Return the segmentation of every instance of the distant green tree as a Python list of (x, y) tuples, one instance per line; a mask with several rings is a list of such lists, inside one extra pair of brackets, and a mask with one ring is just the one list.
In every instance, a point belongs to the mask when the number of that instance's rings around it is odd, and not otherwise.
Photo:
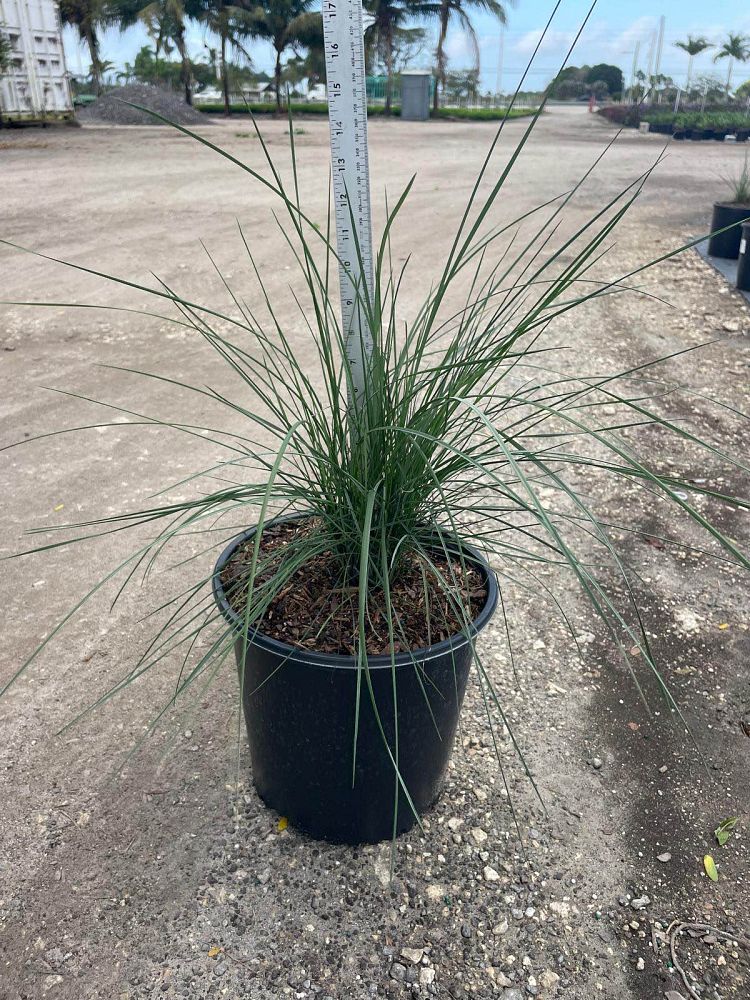
[(323, 50), (311, 49), (304, 55), (294, 55), (283, 65), (282, 80), (283, 85), (290, 84), (293, 88), (305, 81), (309, 87), (325, 81), (325, 58)]
[(166, 86), (171, 89), (176, 89), (180, 86), (182, 74), (182, 62), (172, 61), (159, 57), (151, 47), (143, 46), (135, 56), (133, 64), (128, 68), (136, 82)]
[(228, 117), (231, 113), (230, 94), (229, 52), (233, 52), (236, 57), (244, 57), (249, 65), (251, 61), (246, 46), (247, 40), (253, 35), (254, 15), (244, 4), (245, 0), (239, 3), (227, 3), (222, 0), (201, 0), (200, 21), (212, 32), (219, 37), (219, 62), (225, 112)]
[(393, 80), (396, 71), (397, 53), (399, 43), (403, 44), (410, 31), (424, 33), (419, 29), (407, 29), (406, 22), (416, 17), (437, 16), (437, 9), (428, 2), (423, 3), (418, 0), (364, 0), (364, 8), (375, 19), (365, 32), (366, 57), (373, 61), (373, 56), (381, 63), (386, 75), (385, 112), (390, 113), (392, 104)]
[(309, 11), (314, 0), (263, 0), (260, 4), (252, 9), (249, 19), (249, 29), (251, 36), (269, 41), (275, 50), (274, 85), (276, 97), (277, 113), (281, 112), (282, 82), (282, 56), (289, 47), (301, 46), (322, 49), (322, 17), (320, 13)]
[(705, 100), (706, 104), (712, 104), (723, 103), (726, 98), (726, 93), (725, 84), (718, 76), (706, 74), (698, 76), (695, 81), (693, 88), (688, 96), (694, 100)]
[(624, 87), (624, 79), (622, 71), (618, 66), (607, 64), (597, 64), (590, 68), (586, 77), (586, 84), (593, 84), (601, 80), (605, 85), (610, 98), (617, 99), (621, 97)]
[[(118, 76), (125, 82), (135, 81), (177, 90), (182, 87), (182, 62), (158, 57), (150, 46), (143, 46), (136, 55), (133, 64), (125, 63), (125, 70)], [(215, 68), (208, 62), (200, 62), (196, 61), (191, 63), (191, 70), (196, 89), (200, 91), (215, 82)]]
[(465, 101), (475, 100), (479, 92), (479, 74), (477, 70), (473, 70), (446, 73), (443, 89), (444, 103), (458, 105)]
[(549, 97), (560, 100), (570, 100), (580, 96), (586, 92), (586, 81), (591, 67), (586, 66), (582, 67), (570, 66), (565, 68), (557, 75), (549, 86)]
[(145, 25), (150, 36), (154, 42), (155, 54), (158, 58), (160, 54), (170, 55), (172, 43), (177, 50), (181, 61), (180, 77), (186, 102), (192, 104), (193, 74), (192, 63), (187, 50), (186, 31), (186, 20), (190, 18), (198, 18), (202, 10), (201, 0), (136, 0), (107, 0), (107, 17), (110, 22), (118, 24), (122, 32), (139, 22)]
[[(436, 72), (439, 84), (444, 87), (447, 73), (447, 62), (445, 54), (445, 46), (449, 25), (456, 21), (463, 29), (474, 50), (474, 70), (479, 71), (479, 49), (477, 37), (470, 14), (473, 12), (490, 14), (502, 24), (507, 22), (506, 5), (498, 0), (436, 0), (421, 5), (423, 16), (438, 20), (438, 39), (436, 51)], [(439, 107), (439, 87), (435, 85), (433, 97), (433, 107), (436, 112)]]
[(624, 88), (624, 79), (621, 69), (615, 65), (602, 63), (592, 66), (584, 65), (580, 67), (574, 66), (567, 67), (558, 74), (550, 85), (549, 96), (561, 100), (569, 100), (593, 93), (598, 97), (620, 98)]

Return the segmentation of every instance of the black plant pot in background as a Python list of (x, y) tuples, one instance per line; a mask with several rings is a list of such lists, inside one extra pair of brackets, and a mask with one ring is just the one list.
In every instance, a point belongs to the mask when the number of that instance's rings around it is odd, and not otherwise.
[(738, 289), (750, 292), (750, 222), (743, 224), (741, 228), (741, 235), (736, 284)]
[[(712, 235), (709, 241), (708, 253), (713, 256), (731, 259), (737, 259), (739, 252), (741, 236), (741, 227), (737, 224), (750, 219), (750, 205), (742, 205), (723, 203), (714, 203), (711, 227)], [(735, 227), (725, 232), (718, 233), (717, 230), (724, 229), (729, 226)]]
[[(313, 837), (352, 844), (385, 840), (393, 835), (395, 771), (380, 732), (364, 674), (361, 678), (361, 695), (354, 784), (352, 778), (355, 714), (358, 669), (355, 657), (314, 653), (256, 633), (250, 635), (244, 669), (243, 702), (255, 786), (264, 802)], [(399, 770), (419, 814), (431, 807), (439, 795), (452, 748), (472, 658), (472, 645), (466, 636), (460, 635), (439, 644), (395, 656)], [(393, 676), (390, 655), (369, 656), (369, 671), (378, 711), (391, 751), (395, 755)], [(220, 579), (222, 570), (238, 546), (254, 535), (254, 528), (233, 540), (218, 559), (213, 578), (213, 593), (222, 614), (230, 625), (241, 629), (241, 619), (229, 605)], [(499, 599), (495, 575), (480, 554), (464, 545), (465, 555), (479, 567), (487, 586), (487, 601), (472, 626), (472, 636), (485, 628)], [(405, 832), (417, 822), (401, 788), (398, 801), (397, 833)], [(238, 670), (242, 678), (243, 641), (241, 637), (234, 643)]]

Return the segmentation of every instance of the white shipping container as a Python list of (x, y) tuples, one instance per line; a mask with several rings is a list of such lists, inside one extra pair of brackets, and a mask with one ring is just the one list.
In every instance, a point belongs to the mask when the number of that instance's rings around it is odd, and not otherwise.
[(58, 4), (55, 0), (0, 0), (0, 30), (10, 43), (11, 55), (9, 69), (0, 75), (0, 122), (15, 121), (39, 121), (73, 118), (73, 108), (68, 74), (66, 69)]

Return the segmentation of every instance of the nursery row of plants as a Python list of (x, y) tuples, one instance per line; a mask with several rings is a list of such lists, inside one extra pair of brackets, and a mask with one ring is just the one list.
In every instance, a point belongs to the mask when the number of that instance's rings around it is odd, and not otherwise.
[(750, 114), (747, 110), (733, 109), (723, 109), (707, 111), (689, 110), (676, 113), (670, 110), (657, 108), (643, 108), (628, 106), (611, 106), (601, 109), (600, 113), (610, 121), (628, 127), (638, 128), (644, 122), (649, 124), (649, 130), (657, 133), (671, 135), (678, 139), (716, 139), (721, 141), (728, 135), (734, 135), (738, 141), (746, 141), (750, 135)]
[[(533, 108), (510, 109), (504, 108), (458, 108), (442, 107), (431, 112), (432, 118), (459, 119), (481, 121), (498, 121), (507, 117), (516, 118), (534, 115), (537, 109)], [(232, 114), (252, 114), (257, 116), (275, 114), (277, 110), (275, 103), (262, 102), (260, 103), (232, 103), (229, 108)], [(293, 115), (308, 115), (315, 116), (328, 114), (328, 105), (324, 102), (291, 102), (291, 111)], [(208, 114), (217, 115), (225, 113), (224, 103), (219, 102), (195, 104), (196, 109)], [(368, 106), (368, 117), (383, 117), (386, 113), (384, 107), (380, 105)], [(388, 113), (392, 116), (400, 116), (400, 107), (394, 106)]]

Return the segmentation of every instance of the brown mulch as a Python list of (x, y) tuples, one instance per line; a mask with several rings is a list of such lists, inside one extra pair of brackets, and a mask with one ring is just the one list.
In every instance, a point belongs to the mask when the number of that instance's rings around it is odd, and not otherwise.
[[(284, 585), (272, 601), (258, 628), (264, 635), (292, 645), (323, 653), (354, 655), (357, 649), (359, 588), (341, 580), (339, 567), (331, 552), (326, 552), (305, 563)], [(417, 650), (445, 640), (463, 631), (463, 621), (428, 567), (423, 575), (418, 555), (405, 556), (401, 570), (391, 581), (390, 595), (394, 621), (394, 652)], [(268, 525), (263, 531), (258, 564), (263, 569), (256, 575), (255, 592), (272, 577), (292, 550), (287, 548), (304, 534), (315, 530), (315, 523), (309, 519)], [(459, 584), (462, 603), (470, 620), (476, 618), (487, 600), (486, 586), (479, 570), (468, 564), (465, 571), (458, 560), (452, 558), (450, 567), (443, 553), (434, 553), (430, 558), (451, 591)], [(221, 580), (231, 606), (240, 614), (244, 612), (245, 583), (252, 559), (253, 539), (239, 547), (222, 572)], [(390, 653), (385, 596), (382, 590), (375, 590), (368, 597), (367, 650), (370, 655)]]

